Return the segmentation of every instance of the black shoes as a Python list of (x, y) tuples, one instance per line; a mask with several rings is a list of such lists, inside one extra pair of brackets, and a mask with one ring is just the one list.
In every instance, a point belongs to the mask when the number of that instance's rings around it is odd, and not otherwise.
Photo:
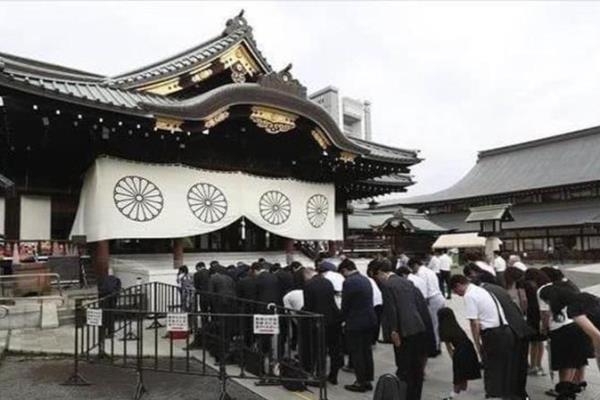
[(345, 385), (344, 388), (349, 391), (361, 393), (365, 393), (365, 392), (373, 390), (373, 387), (371, 383), (365, 383), (363, 384), (356, 382), (350, 385)]

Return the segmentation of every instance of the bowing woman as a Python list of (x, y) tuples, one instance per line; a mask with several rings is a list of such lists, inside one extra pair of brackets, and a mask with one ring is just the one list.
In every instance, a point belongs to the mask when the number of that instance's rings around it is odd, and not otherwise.
[(590, 338), (594, 346), (596, 355), (596, 361), (600, 370), (600, 298), (588, 293), (577, 293), (563, 287), (552, 285), (544, 287), (540, 291), (540, 298), (549, 304), (552, 313), (555, 318), (561, 318), (561, 311), (566, 307), (568, 317), (572, 319)]

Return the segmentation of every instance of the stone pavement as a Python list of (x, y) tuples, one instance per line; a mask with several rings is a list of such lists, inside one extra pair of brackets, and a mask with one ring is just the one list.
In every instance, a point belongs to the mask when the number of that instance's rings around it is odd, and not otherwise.
[[(39, 330), (31, 329), (12, 331), (9, 348), (11, 352), (25, 353), (29, 352), (36, 353), (73, 354), (73, 329), (72, 325), (51, 330)], [(429, 360), (426, 372), (423, 400), (434, 400), (443, 398), (451, 388), (452, 370), (450, 358), (445, 352), (440, 357)], [(600, 293), (600, 264), (591, 266), (571, 265), (565, 267), (568, 276), (590, 291)], [(312, 392), (292, 393), (278, 387), (256, 387), (253, 381), (245, 380), (238, 382), (266, 399), (314, 399), (318, 399)], [(352, 383), (354, 379), (353, 375), (341, 371), (339, 379), (341, 384), (329, 387), (329, 399), (368, 400), (372, 399), (372, 393), (358, 394), (345, 391), (342, 385)], [(395, 371), (392, 349), (390, 345), (378, 344), (374, 350), (376, 375)], [(577, 399), (583, 400), (600, 400), (600, 374), (596, 365), (590, 365), (587, 378), (590, 385), (586, 393)], [(528, 381), (528, 389), (532, 399), (551, 399), (543, 393), (553, 385), (549, 376), (544, 377), (531, 377)], [(482, 381), (471, 382), (469, 390), (461, 399), (470, 400), (478, 400), (484, 398)], [(469, 332), (464, 315), (463, 300), (454, 296), (449, 305), (454, 309), (466, 332)], [(159, 353), (166, 356), (169, 351), (168, 340), (159, 339)], [(178, 341), (174, 348), (174, 355), (178, 357), (184, 356), (182, 341)], [(145, 345), (144, 353), (148, 355), (155, 345), (151, 336)], [(115, 340), (115, 354), (122, 350), (123, 343)], [(128, 342), (128, 353), (135, 350), (134, 342)], [(229, 372), (236, 373), (235, 367), (227, 366)], [(198, 378), (189, 376), (189, 382), (195, 382)], [(215, 366), (212, 358), (207, 364)], [(200, 353), (196, 352), (192, 354), (199, 358)], [(111, 397), (116, 400), (121, 397)], [(547, 365), (546, 359), (543, 365)], [(57, 382), (65, 378), (61, 377)], [(213, 398), (207, 395), (207, 399)]]
[[(15, 356), (9, 356), (0, 363), (0, 400), (62, 400), (66, 399), (79, 400), (89, 399), (98, 400), (131, 400), (136, 386), (136, 375), (133, 370), (81, 363), (81, 374), (89, 379), (92, 385), (76, 387), (59, 385), (72, 372), (72, 361), (68, 359)], [(219, 383), (215, 378), (153, 373), (149, 372), (144, 374), (144, 382), (148, 392), (143, 396), (143, 400), (177, 400), (218, 399), (220, 391)], [(228, 383), (227, 392), (238, 400), (262, 400), (261, 397), (235, 383)]]

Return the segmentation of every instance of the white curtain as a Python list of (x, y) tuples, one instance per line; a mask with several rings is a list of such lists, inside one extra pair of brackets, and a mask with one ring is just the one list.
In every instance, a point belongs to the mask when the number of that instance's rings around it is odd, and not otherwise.
[(144, 238), (169, 238), (193, 236), (219, 230), (244, 216), (262, 228), (278, 235), (298, 240), (336, 240), (337, 236), (335, 212), (335, 189), (332, 183), (312, 183), (288, 179), (265, 178), (238, 172), (222, 172), (196, 169), (179, 165), (147, 164), (105, 157), (100, 157), (87, 173), (82, 190), (77, 213), (71, 235), (85, 235), (90, 242), (109, 239)]
[(22, 240), (50, 240), (51, 232), (51, 198), (46, 196), (33, 196), (23, 195), (20, 200), (20, 234), (19, 238)]

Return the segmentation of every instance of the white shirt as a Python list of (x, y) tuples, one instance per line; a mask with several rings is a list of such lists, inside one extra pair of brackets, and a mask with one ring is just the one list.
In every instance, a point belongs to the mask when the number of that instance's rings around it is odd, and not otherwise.
[(427, 284), (424, 279), (417, 275), (412, 273), (409, 273), (407, 279), (410, 280), (417, 288), (422, 294), (424, 298), (427, 298)]
[(481, 269), (490, 273), (494, 276), (496, 276), (496, 272), (495, 269), (488, 264), (482, 261), (476, 261), (475, 264)]
[(547, 286), (552, 285), (550, 283), (540, 287), (537, 292), (537, 296), (539, 305), (540, 312), (550, 312), (550, 315), (548, 328), (550, 331), (554, 331), (564, 326), (574, 323), (572, 319), (568, 318), (566, 306), (562, 311), (561, 309), (562, 321), (558, 322), (554, 320), (554, 316), (552, 315), (551, 310), (549, 304), (540, 298), (540, 291)]
[(432, 256), (427, 266), (427, 267), (435, 273), (437, 273), (436, 274), (440, 272), (440, 261), (439, 257), (435, 256)]
[(465, 317), (470, 320), (479, 320), (480, 325), (482, 330), (500, 327), (500, 322), (498, 310), (500, 311), (500, 315), (506, 324), (506, 319), (503, 310), (499, 303), (497, 305), (496, 303), (488, 291), (473, 284), (469, 284), (464, 296), (465, 308)]
[(382, 293), (373, 278), (367, 277), (369, 280), (371, 284), (373, 293), (373, 306), (383, 305)]
[(520, 270), (524, 272), (527, 270), (527, 267), (523, 262), (519, 261), (515, 261), (512, 266), (519, 269)]
[(331, 282), (333, 286), (336, 293), (341, 293), (342, 291), (344, 280), (345, 279), (342, 274), (339, 273), (334, 271), (328, 271), (323, 273), (323, 276)]
[(439, 286), (439, 281), (436, 273), (429, 269), (424, 267), (420, 267), (417, 272), (416, 275), (420, 277), (425, 281), (427, 290), (425, 298), (428, 299), (433, 297), (439, 295), (441, 296), (441, 292)]
[(506, 269), (506, 261), (500, 256), (498, 256), (494, 259), (493, 266), (496, 272), (504, 272)]
[(441, 271), (447, 271), (447, 272), (451, 271), (452, 259), (448, 254), (445, 253), (439, 256), (440, 268)]
[(298, 311), (302, 309), (304, 304), (303, 290), (297, 289), (289, 292), (283, 297), (283, 304), (285, 308), (292, 309)]

